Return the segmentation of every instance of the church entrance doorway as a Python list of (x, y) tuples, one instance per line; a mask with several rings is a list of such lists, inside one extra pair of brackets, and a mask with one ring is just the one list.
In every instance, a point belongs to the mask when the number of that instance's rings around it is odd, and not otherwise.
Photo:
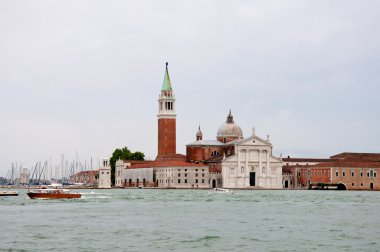
[(288, 188), (288, 180), (285, 180), (285, 188)]
[(212, 188), (216, 188), (216, 180), (214, 178), (212, 181)]
[(255, 186), (255, 172), (250, 172), (250, 186)]

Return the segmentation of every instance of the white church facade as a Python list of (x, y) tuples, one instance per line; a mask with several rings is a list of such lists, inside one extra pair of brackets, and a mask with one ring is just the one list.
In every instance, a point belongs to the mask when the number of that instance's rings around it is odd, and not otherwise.
[(224, 188), (231, 188), (240, 189), (251, 188), (274, 189), (282, 189), (282, 163), (281, 158), (274, 157), (272, 154), (272, 146), (269, 141), (269, 139), (264, 140), (253, 133), (251, 137), (238, 141), (235, 145), (235, 154), (226, 158), (221, 162), (222, 170), (222, 182)]

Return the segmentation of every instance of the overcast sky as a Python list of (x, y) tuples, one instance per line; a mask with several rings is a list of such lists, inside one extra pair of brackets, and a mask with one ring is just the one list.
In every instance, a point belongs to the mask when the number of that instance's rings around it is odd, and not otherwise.
[(82, 160), (97, 160), (111, 155), (115, 148), (127, 146), (133, 151), (143, 151), (148, 158), (155, 159), (157, 152), (157, 102), (164, 76), (165, 61), (169, 61), (169, 72), (176, 97), (177, 115), (177, 152), (185, 154), (185, 145), (194, 141), (197, 128), (200, 123), (204, 139), (215, 139), (218, 127), (225, 122), (230, 108), (236, 123), (242, 128), (244, 136), (249, 136), (254, 125), (258, 135), (264, 138), (270, 133), (275, 155), (298, 157), (327, 157), (340, 152), (380, 152), (380, 14), (380, 1), (309, 1), (305, 0), (281, 1), (99, 1), (92, 0), (60, 1), (36, 1), (0, 0), (0, 176), (5, 176), (13, 161), (30, 168), (38, 161), (52, 160), (54, 164), (59, 164), (63, 153), (69, 162), (77, 155)]

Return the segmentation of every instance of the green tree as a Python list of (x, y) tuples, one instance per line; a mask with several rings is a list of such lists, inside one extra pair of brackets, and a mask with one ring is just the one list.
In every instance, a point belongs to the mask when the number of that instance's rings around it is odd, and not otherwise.
[(131, 158), (129, 159), (134, 160), (144, 160), (145, 156), (145, 154), (141, 152), (137, 151), (131, 154)]
[(125, 147), (121, 149), (117, 148), (113, 153), (110, 159), (111, 173), (111, 182), (113, 186), (115, 183), (115, 168), (117, 160), (144, 160), (145, 156), (145, 154), (141, 152), (137, 151), (136, 152), (132, 152), (126, 147)]

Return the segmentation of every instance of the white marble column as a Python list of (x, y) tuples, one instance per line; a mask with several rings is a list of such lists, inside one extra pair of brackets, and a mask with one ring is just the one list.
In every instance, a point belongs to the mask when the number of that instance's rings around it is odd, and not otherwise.
[(249, 153), (249, 149), (246, 149), (246, 156), (245, 165), (244, 176), (245, 186), (249, 186), (249, 178), (250, 170), (248, 165)]
[(259, 180), (258, 181), (257, 186), (261, 186), (260, 181), (261, 181), (261, 177), (265, 175), (262, 172), (262, 168), (261, 155), (261, 151), (259, 148), (258, 153), (259, 164), (258, 167), (259, 165), (258, 170), (258, 174), (259, 172), (258, 176)]
[[(239, 171), (240, 167), (240, 155), (241, 157), (240, 153), (240, 150), (241, 149), (237, 148), (237, 168)], [(239, 172), (238, 170), (236, 174), (237, 176), (239, 173)]]

